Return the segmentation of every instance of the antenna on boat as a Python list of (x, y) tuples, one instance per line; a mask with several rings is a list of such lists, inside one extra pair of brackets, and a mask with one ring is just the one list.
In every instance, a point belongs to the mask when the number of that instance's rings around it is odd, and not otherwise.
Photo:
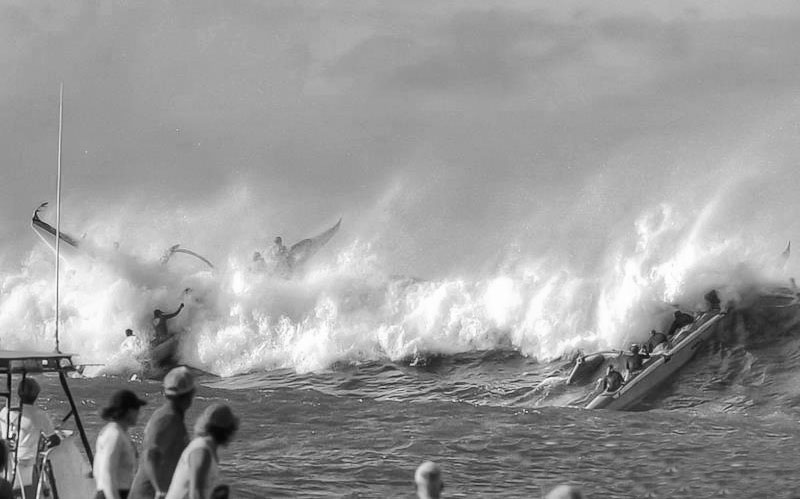
[(61, 167), (62, 145), (63, 100), (63, 81), (60, 85), (59, 104), (59, 123), (58, 146), (57, 175), (56, 219), (55, 249), (56, 251), (55, 277), (55, 332), (56, 352), (60, 353), (59, 330), (59, 298), (60, 250), (60, 216), (61, 194)]

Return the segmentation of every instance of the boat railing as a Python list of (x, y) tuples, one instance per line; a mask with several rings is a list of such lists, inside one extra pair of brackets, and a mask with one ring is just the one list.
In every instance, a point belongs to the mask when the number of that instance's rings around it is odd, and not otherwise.
[(17, 450), (20, 435), (18, 429), (12, 435), (12, 411), (17, 420), (13, 428), (20, 428), (22, 420), (22, 400), (15, 406), (13, 402), (13, 384), (15, 375), (20, 375), (19, 384), (30, 374), (57, 373), (62, 388), (70, 406), (70, 412), (60, 420), (62, 424), (73, 417), (85, 451), (90, 467), (93, 460), (93, 453), (67, 381), (67, 373), (77, 370), (72, 361), (72, 354), (20, 351), (0, 351), (0, 375), (5, 375), (5, 388), (0, 393), (0, 397), (4, 398), (7, 406), (5, 425), (5, 434), (1, 436), (6, 439), (14, 452), (13, 461), (5, 470), (5, 477), (10, 483), (14, 484), (18, 473), (19, 461)]

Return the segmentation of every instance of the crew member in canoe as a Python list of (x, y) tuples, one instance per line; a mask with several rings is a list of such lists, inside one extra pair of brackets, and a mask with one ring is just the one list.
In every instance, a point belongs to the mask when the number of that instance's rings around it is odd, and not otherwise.
[(649, 353), (645, 352), (641, 352), (640, 346), (634, 343), (630, 348), (630, 354), (626, 361), (626, 374), (625, 379), (629, 380), (643, 369), (644, 360), (649, 358)]
[(710, 311), (721, 311), (721, 302), (719, 297), (716, 291), (712, 289), (711, 291), (707, 293), (704, 297), (709, 306)]
[(694, 318), (690, 315), (679, 311), (675, 311), (674, 315), (674, 319), (669, 329), (666, 334), (669, 339), (672, 335), (685, 326), (690, 324), (694, 322)]
[(184, 307), (184, 303), (181, 303), (178, 309), (174, 312), (170, 314), (166, 314), (158, 309), (154, 310), (154, 315), (153, 322), (155, 333), (152, 343), (153, 346), (156, 346), (171, 338), (172, 334), (168, 331), (167, 321), (177, 316)]
[(647, 342), (644, 343), (643, 348), (648, 354), (653, 352), (654, 349), (659, 345), (667, 342), (667, 338), (665, 334), (653, 329), (650, 333), (650, 337)]
[(623, 376), (617, 371), (613, 365), (608, 365), (607, 370), (606, 376), (599, 380), (599, 384), (603, 391), (608, 392), (613, 392), (617, 390), (621, 387), (624, 382)]
[(283, 277), (289, 277), (292, 272), (289, 249), (284, 245), (281, 236), (275, 237), (273, 246), (270, 250), (269, 257), (274, 269), (274, 273)]

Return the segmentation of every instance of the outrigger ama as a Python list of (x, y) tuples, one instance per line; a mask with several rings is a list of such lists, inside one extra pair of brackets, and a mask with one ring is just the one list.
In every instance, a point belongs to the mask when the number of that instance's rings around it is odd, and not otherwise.
[[(0, 376), (6, 375), (5, 391), (0, 391), (0, 396), (5, 397), (8, 409), (5, 424), (6, 432), (3, 436), (9, 443), (12, 450), (17, 448), (20, 436), (18, 432), (12, 432), (12, 428), (19, 428), (22, 419), (21, 400), (16, 406), (12, 404), (15, 375), (19, 377), (17, 384), (31, 374), (57, 374), (64, 394), (71, 409), (61, 420), (57, 432), (61, 438), (60, 445), (47, 449), (43, 444), (45, 439), (40, 439), (39, 449), (33, 473), (34, 497), (26, 497), (24, 486), (20, 492), (23, 499), (83, 499), (94, 496), (95, 488), (92, 472), (93, 453), (68, 384), (68, 373), (76, 370), (71, 354), (52, 352), (20, 351), (0, 351)], [(5, 477), (16, 487), (18, 483), (18, 458), (12, 453)], [(76, 436), (74, 431), (64, 430), (63, 426), (71, 417), (74, 421), (77, 433), (84, 450), (83, 455), (75, 443)], [(12, 414), (16, 417), (16, 421), (12, 421)]]

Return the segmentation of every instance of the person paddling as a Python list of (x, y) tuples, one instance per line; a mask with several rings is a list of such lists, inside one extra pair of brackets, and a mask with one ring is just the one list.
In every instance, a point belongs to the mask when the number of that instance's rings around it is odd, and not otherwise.
[(152, 342), (153, 346), (157, 346), (167, 340), (172, 336), (168, 329), (167, 320), (171, 319), (177, 316), (184, 307), (184, 303), (181, 303), (178, 309), (174, 312), (170, 314), (166, 314), (159, 309), (155, 309), (154, 312), (153, 323), (155, 331), (155, 335)]
[(675, 311), (674, 315), (674, 319), (672, 324), (667, 332), (667, 337), (672, 337), (672, 335), (682, 328), (694, 322), (694, 318), (690, 315), (686, 313), (679, 311)]
[(642, 353), (638, 344), (633, 344), (630, 349), (630, 354), (626, 362), (626, 371), (627, 371), (625, 379), (629, 380), (639, 372), (643, 367), (644, 360), (650, 357), (648, 352)]
[(613, 392), (617, 390), (621, 387), (624, 382), (623, 376), (615, 369), (613, 365), (609, 365), (607, 368), (607, 372), (605, 377), (601, 379), (601, 385), (603, 390), (607, 392)]

